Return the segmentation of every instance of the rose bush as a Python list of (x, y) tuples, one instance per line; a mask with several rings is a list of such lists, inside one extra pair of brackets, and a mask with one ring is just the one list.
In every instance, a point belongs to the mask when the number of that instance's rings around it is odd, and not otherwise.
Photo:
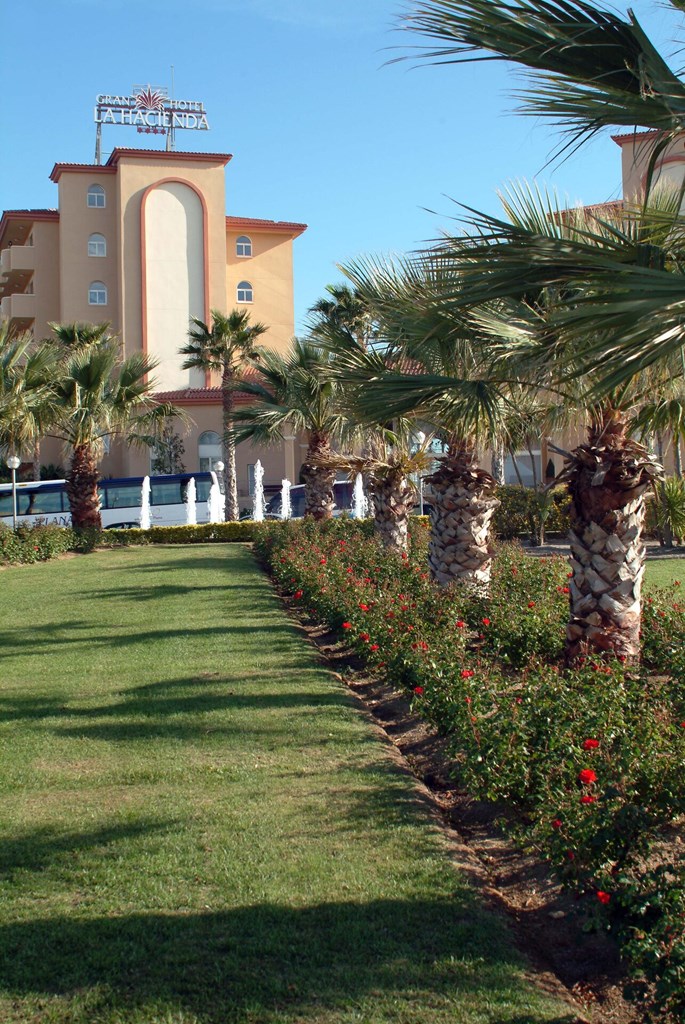
[(520, 840), (548, 858), (566, 884), (573, 887), (596, 919), (621, 932), (639, 973), (652, 982), (658, 1007), (680, 1006), (676, 989), (685, 979), (674, 967), (664, 935), (674, 935), (673, 949), (683, 951), (682, 920), (664, 923), (670, 906), (679, 906), (678, 897), (660, 899), (661, 917), (645, 922), (646, 864), (660, 860), (671, 824), (685, 813), (685, 602), (680, 603), (678, 589), (652, 595), (645, 604), (642, 668), (628, 670), (620, 663), (588, 660), (572, 671), (562, 668), (561, 658), (568, 607), (568, 567), (562, 558), (531, 558), (514, 546), (503, 546), (497, 554), (489, 599), (464, 590), (434, 587), (426, 570), (427, 531), (421, 523), (412, 526), (411, 554), (405, 558), (383, 552), (364, 524), (338, 520), (322, 524), (305, 521), (266, 526), (255, 546), (285, 594), (302, 593), (296, 604), (339, 635), (372, 669), (409, 693), (415, 710), (445, 735), (460, 780), (475, 797), (507, 802), (515, 811), (512, 827)]

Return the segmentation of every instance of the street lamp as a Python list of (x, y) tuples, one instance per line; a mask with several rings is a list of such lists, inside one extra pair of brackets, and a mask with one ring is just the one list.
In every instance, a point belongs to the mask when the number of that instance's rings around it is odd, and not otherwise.
[(220, 490), (223, 495), (224, 492), (224, 478), (223, 474), (224, 474), (225, 465), (223, 461), (219, 460), (214, 463), (214, 469), (218, 475), (218, 479)]
[(6, 460), (7, 467), (11, 470), (12, 476), (12, 508), (13, 530), (16, 530), (17, 508), (16, 479), (16, 472), (21, 464), (21, 459), (15, 455), (9, 455)]

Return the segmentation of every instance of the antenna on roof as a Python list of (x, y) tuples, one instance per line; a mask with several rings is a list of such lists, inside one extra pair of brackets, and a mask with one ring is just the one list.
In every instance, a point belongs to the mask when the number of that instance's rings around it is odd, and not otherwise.
[[(175, 151), (175, 133), (173, 121), (173, 116), (172, 116), (167, 130), (166, 143), (166, 151)], [(175, 91), (174, 78), (174, 65), (171, 65), (171, 103), (172, 109), (174, 104)]]

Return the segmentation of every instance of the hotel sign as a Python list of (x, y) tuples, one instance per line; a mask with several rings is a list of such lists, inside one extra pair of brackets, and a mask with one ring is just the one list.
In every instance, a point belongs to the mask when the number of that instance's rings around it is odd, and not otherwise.
[(203, 103), (192, 100), (181, 100), (169, 98), (166, 89), (153, 87), (149, 86), (133, 89), (132, 95), (124, 96), (102, 94), (97, 96), (94, 112), (94, 119), (99, 131), (104, 124), (136, 126), (138, 133), (172, 135), (178, 129), (208, 130), (209, 126)]

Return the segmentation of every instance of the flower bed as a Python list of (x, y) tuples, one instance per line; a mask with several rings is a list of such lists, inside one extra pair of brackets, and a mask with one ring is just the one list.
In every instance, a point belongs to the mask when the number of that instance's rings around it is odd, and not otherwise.
[(71, 529), (49, 525), (21, 526), (15, 531), (0, 524), (0, 564), (28, 564), (44, 561), (66, 552), (76, 549), (76, 537)]
[(683, 848), (669, 839), (672, 823), (685, 812), (685, 606), (678, 601), (678, 590), (647, 599), (643, 623), (644, 667), (638, 672), (615, 662), (589, 661), (572, 672), (560, 666), (568, 608), (567, 567), (563, 559), (534, 559), (507, 545), (498, 553), (489, 600), (432, 585), (425, 568), (426, 529), (414, 523), (411, 556), (402, 558), (385, 554), (366, 530), (351, 522), (335, 521), (322, 525), (306, 522), (267, 525), (254, 545), (283, 590), (305, 612), (334, 629), (373, 670), (412, 694), (414, 709), (445, 734), (459, 777), (476, 797), (506, 802), (517, 810), (515, 831), (520, 841), (544, 855), (595, 918), (620, 935), (635, 967), (637, 995), (648, 993), (654, 1007), (680, 1021), (685, 1015), (685, 864), (672, 855)]

